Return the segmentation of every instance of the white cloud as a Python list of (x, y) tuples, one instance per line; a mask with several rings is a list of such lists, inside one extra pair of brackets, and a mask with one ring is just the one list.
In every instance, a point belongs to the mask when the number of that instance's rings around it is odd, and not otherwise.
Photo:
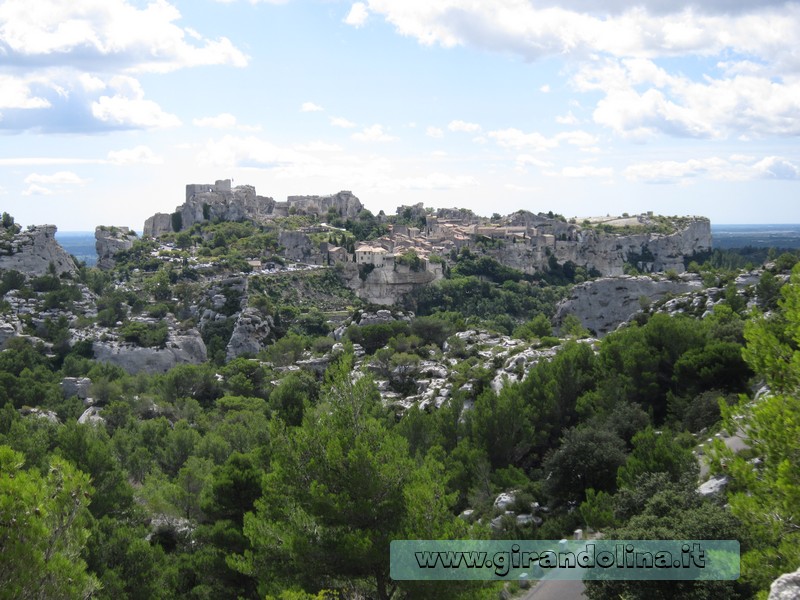
[(580, 122), (578, 118), (570, 111), (566, 115), (558, 116), (556, 118), (556, 123), (564, 125), (576, 125)]
[(16, 157), (14, 158), (0, 158), (0, 166), (52, 166), (61, 165), (84, 164), (101, 164), (103, 161), (99, 159), (90, 159), (67, 157)]
[(574, 178), (602, 178), (609, 179), (613, 178), (614, 170), (609, 167), (597, 167), (589, 165), (584, 165), (575, 167), (565, 167), (558, 171), (545, 171), (544, 174), (555, 177)]
[(652, 183), (675, 183), (686, 179), (698, 177), (702, 175), (709, 174), (718, 178), (720, 173), (730, 166), (724, 159), (713, 157), (705, 159), (692, 159), (684, 161), (656, 161), (637, 163), (632, 165), (625, 169), (624, 174), (627, 180)]
[[(278, 5), (286, 4), (292, 0), (248, 0), (250, 4), (257, 5), (255, 4), (264, 3)], [(230, 4), (236, 2), (236, 0), (213, 0), (219, 3)]]
[(32, 173), (25, 178), (24, 182), (30, 184), (59, 185), (83, 185), (89, 181), (84, 179), (83, 179), (73, 172), (69, 171), (60, 171), (50, 175), (44, 175), (37, 173)]
[(284, 167), (288, 165), (313, 163), (317, 160), (305, 153), (294, 149), (277, 146), (271, 142), (252, 136), (244, 137), (226, 135), (220, 140), (208, 140), (197, 159), (200, 164), (216, 167), (240, 167), (273, 168)]
[(304, 102), (300, 107), (301, 112), (319, 112), (324, 110), (322, 107), (312, 102)]
[(732, 78), (714, 78), (708, 75), (701, 83), (680, 75), (671, 75), (651, 61), (643, 59), (627, 59), (619, 61), (608, 60), (582, 68), (573, 79), (578, 91), (602, 91), (605, 95), (598, 103), (593, 115), (595, 121), (626, 137), (647, 137), (660, 133), (687, 137), (724, 138), (735, 134), (753, 136), (800, 134), (800, 80), (779, 81), (767, 76), (738, 75)]
[(362, 27), (367, 21), (369, 14), (366, 5), (362, 2), (355, 2), (352, 6), (348, 14), (344, 20), (346, 24), (353, 26), (357, 28)]
[(119, 76), (112, 79), (111, 86), (118, 92), (112, 96), (102, 96), (95, 102), (91, 103), (91, 110), (94, 117), (101, 121), (111, 125), (127, 128), (165, 128), (178, 126), (182, 123), (177, 116), (167, 113), (155, 102), (144, 99), (144, 93), (138, 81), (132, 78)]
[(311, 141), (311, 142), (300, 144), (296, 144), (292, 147), (301, 152), (323, 152), (327, 153), (336, 152), (340, 152), (343, 150), (341, 146), (321, 141)]
[(489, 131), (488, 136), (496, 141), (500, 146), (515, 149), (527, 149), (540, 152), (556, 148), (563, 142), (584, 149), (589, 149), (597, 143), (597, 138), (593, 135), (581, 130), (560, 133), (552, 137), (547, 137), (538, 132), (526, 133), (514, 127), (502, 130)]
[(111, 164), (123, 166), (123, 165), (146, 164), (163, 164), (163, 157), (157, 156), (148, 146), (140, 145), (133, 148), (108, 152), (108, 160)]
[(229, 113), (222, 113), (215, 116), (193, 119), (192, 123), (196, 126), (219, 129), (230, 129), (236, 126), (237, 120), (235, 116)]
[(481, 126), (475, 123), (472, 123), (459, 120), (453, 120), (448, 125), (448, 130), (455, 132), (462, 132), (473, 133), (477, 132), (481, 130)]
[(332, 126), (343, 128), (352, 128), (356, 127), (356, 124), (344, 118), (338, 117), (331, 117), (330, 122)]
[(38, 196), (52, 195), (54, 192), (51, 190), (37, 184), (32, 184), (22, 192), (22, 195), (25, 196), (40, 195)]
[(760, 172), (763, 178), (771, 179), (800, 180), (800, 167), (783, 158), (771, 156), (763, 159), (752, 166), (758, 172)]
[(465, 187), (474, 186), (478, 184), (477, 180), (472, 176), (466, 175), (451, 175), (440, 173), (434, 173), (422, 176), (401, 178), (396, 182), (399, 187), (403, 189), (416, 190), (441, 190), (460, 189)]
[[(685, 137), (718, 138), (738, 136), (800, 135), (800, 60), (795, 39), (800, 27), (800, 2), (747, 2), (740, 0), (696, 3), (649, 0), (632, 4), (618, 0), (602, 6), (587, 0), (553, 0), (535, 3), (518, 0), (440, 0), (434, 3), (423, 0), (369, 0), (369, 13), (385, 18), (400, 34), (415, 38), (422, 44), (449, 47), (463, 45), (491, 51), (513, 53), (529, 61), (552, 56), (572, 62), (573, 86), (580, 92), (598, 91), (602, 94), (594, 112), (594, 121), (625, 137), (644, 138), (657, 134)], [(700, 76), (682, 74), (683, 65), (672, 63), (656, 64), (663, 59), (691, 57), (712, 65)], [(551, 91), (549, 83), (538, 88), (543, 92)], [(689, 73), (698, 70), (691, 64)]]
[(65, 192), (69, 191), (70, 186), (81, 186), (87, 184), (88, 180), (82, 178), (73, 172), (69, 171), (60, 171), (52, 174), (31, 173), (24, 179), (24, 183), (29, 185), (22, 193), (23, 196), (43, 196), (52, 195), (58, 192)]
[(36, 64), (45, 67), (103, 63), (134, 71), (166, 72), (189, 66), (226, 64), (242, 67), (248, 63), (248, 58), (225, 37), (214, 40), (200, 37), (194, 31), (179, 27), (180, 12), (166, 0), (156, 0), (141, 8), (126, 0), (38, 0), (35, 4), (25, 0), (7, 0), (0, 5), (0, 39), (4, 48), (4, 64), (9, 65), (25, 65)]
[(551, 162), (542, 160), (538, 158), (528, 154), (522, 154), (517, 156), (516, 163), (518, 167), (523, 168), (528, 165), (530, 165), (544, 169), (551, 168), (555, 165)]
[(379, 124), (375, 124), (365, 128), (360, 132), (356, 133), (351, 136), (353, 140), (364, 142), (387, 142), (396, 140), (397, 138), (392, 136), (385, 132), (383, 126)]
[(46, 108), (50, 106), (50, 102), (46, 99), (33, 95), (30, 88), (31, 82), (30, 78), (23, 78), (5, 75), (0, 74), (0, 108), (14, 108), (27, 109)]
[(587, 57), (599, 53), (615, 56), (669, 56), (720, 54), (726, 49), (768, 60), (795, 60), (793, 32), (797, 31), (800, 20), (800, 7), (792, 1), (774, 10), (764, 3), (739, 3), (738, 10), (731, 10), (730, 3), (720, 1), (717, 5), (720, 10), (708, 10), (707, 3), (698, 8), (680, 2), (618, 3), (616, 9), (599, 9), (597, 4), (583, 0), (546, 4), (507, 0), (440, 0), (434, 3), (423, 0), (369, 0), (369, 11), (385, 18), (400, 34), (413, 37), (425, 45), (437, 44), (446, 47), (469, 45), (494, 51), (510, 52), (531, 60), (548, 56)]
[(785, 158), (776, 156), (760, 158), (740, 156), (732, 156), (729, 160), (718, 157), (712, 157), (679, 161), (655, 161), (635, 163), (625, 169), (624, 174), (628, 180), (654, 184), (668, 184), (685, 183), (689, 181), (702, 178), (714, 180), (737, 181), (747, 181), (761, 179), (800, 180), (800, 166)]
[(512, 184), (508, 183), (503, 186), (512, 191), (529, 193), (542, 191), (541, 187), (535, 186), (523, 186), (516, 184)]
[(516, 149), (529, 148), (537, 151), (541, 151), (557, 147), (558, 143), (555, 139), (546, 137), (537, 132), (527, 134), (520, 130), (515, 128), (508, 128), (503, 130), (489, 131), (488, 136), (493, 139), (501, 146)]
[(426, 136), (437, 139), (441, 139), (444, 134), (442, 129), (435, 127), (431, 126), (426, 129)]
[(545, 94), (550, 92), (551, 90), (551, 86), (548, 84), (544, 84), (539, 88), (540, 92), (545, 93)]

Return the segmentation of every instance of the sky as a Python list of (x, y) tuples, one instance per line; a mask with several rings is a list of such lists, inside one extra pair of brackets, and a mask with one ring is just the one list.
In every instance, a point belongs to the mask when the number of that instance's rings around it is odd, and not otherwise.
[(0, 207), (23, 225), (53, 223), (62, 231), (91, 231), (98, 225), (125, 225), (140, 231), (146, 218), (156, 212), (172, 212), (184, 199), (185, 185), (231, 178), (281, 202), (287, 195), (328, 194), (350, 189), (372, 213), (420, 202), (433, 207), (465, 207), (485, 216), (524, 209), (579, 217), (649, 212), (668, 215), (705, 215), (715, 223), (800, 223), (800, 2), (647, 0), (639, 4), (618, 0), (206, 0), (0, 0)]

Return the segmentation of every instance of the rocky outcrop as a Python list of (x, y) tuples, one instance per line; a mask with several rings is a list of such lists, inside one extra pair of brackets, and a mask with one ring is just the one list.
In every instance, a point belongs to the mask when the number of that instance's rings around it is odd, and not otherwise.
[(347, 219), (355, 218), (363, 208), (360, 200), (349, 191), (341, 191), (336, 194), (323, 196), (289, 196), (287, 200), (288, 207), (290, 212), (310, 214), (317, 214), (324, 217), (332, 210), (336, 212), (340, 217)]
[(576, 263), (592, 266), (606, 276), (621, 276), (626, 262), (645, 272), (663, 272), (669, 269), (681, 274), (685, 271), (684, 258), (711, 249), (711, 241), (710, 220), (695, 216), (675, 232), (670, 234), (651, 233), (628, 235), (597, 235), (587, 243), (556, 242), (555, 255), (560, 262), (571, 260)]
[(67, 377), (62, 379), (60, 386), (63, 394), (65, 398), (77, 397), (83, 400), (88, 399), (92, 382), (90, 378), (86, 377)]
[(283, 253), (286, 258), (297, 261), (309, 263), (317, 263), (321, 257), (319, 251), (315, 249), (308, 235), (297, 231), (280, 231), (278, 241), (279, 245), (283, 248)]
[(186, 363), (199, 364), (207, 361), (207, 352), (205, 344), (197, 330), (193, 329), (183, 333), (171, 332), (165, 348), (149, 348), (109, 341), (94, 341), (93, 348), (95, 359), (101, 362), (106, 362), (120, 366), (128, 372), (133, 374), (141, 372), (150, 373), (164, 373), (178, 364)]
[(95, 231), (95, 246), (98, 258), (97, 267), (105, 270), (113, 268), (115, 264), (114, 255), (121, 251), (130, 249), (136, 239), (136, 233), (127, 227), (114, 227), (98, 226)]
[(433, 271), (425, 270), (415, 271), (404, 265), (397, 265), (393, 267), (375, 268), (364, 277), (355, 263), (345, 263), (342, 275), (348, 287), (354, 291), (359, 297), (371, 303), (385, 305), (397, 304), (404, 296), (419, 287), (427, 285), (443, 277), (440, 271)]
[(172, 222), (171, 215), (164, 213), (157, 213), (146, 220), (143, 227), (143, 237), (157, 237), (161, 235), (172, 231)]
[(226, 359), (230, 360), (245, 354), (254, 355), (264, 348), (270, 338), (274, 324), (270, 316), (263, 316), (259, 310), (254, 308), (246, 308), (239, 313), (232, 335), (226, 349)]
[(30, 226), (27, 230), (11, 236), (4, 236), (0, 241), (0, 269), (11, 270), (16, 270), (27, 275), (40, 276), (48, 273), (52, 265), (58, 275), (65, 273), (73, 273), (77, 271), (77, 266), (72, 258), (55, 239), (57, 229), (55, 225)]
[(18, 319), (11, 315), (2, 315), (0, 318), (0, 349), (4, 347), (6, 342), (10, 339), (18, 336), (22, 334), (22, 324)]
[[(702, 217), (687, 217), (674, 224), (676, 230), (672, 233), (639, 233), (626, 235), (606, 232), (600, 229), (584, 228), (555, 219), (548, 219), (522, 211), (507, 217), (514, 226), (536, 227), (537, 237), (529, 242), (505, 243), (490, 251), (490, 255), (503, 264), (530, 274), (548, 269), (551, 258), (562, 264), (569, 261), (588, 270), (594, 269), (604, 276), (615, 277), (623, 275), (626, 262), (642, 272), (663, 272), (672, 270), (679, 274), (685, 271), (684, 262), (686, 258), (711, 249), (712, 240), (709, 220)], [(649, 223), (645, 220), (640, 226), (647, 227)]]
[(800, 597), (800, 568), (796, 571), (782, 575), (771, 584), (768, 600), (795, 600)]
[(84, 411), (78, 419), (78, 424), (88, 424), (96, 426), (105, 424), (105, 419), (100, 415), (101, 409), (94, 407), (89, 407)]
[(668, 294), (679, 294), (699, 290), (703, 285), (696, 276), (685, 276), (675, 279), (641, 276), (637, 277), (623, 276), (622, 277), (598, 279), (575, 286), (569, 298), (559, 304), (555, 319), (558, 324), (569, 314), (575, 314), (584, 326), (600, 336), (616, 329), (618, 325), (628, 320), (644, 306), (663, 298)]

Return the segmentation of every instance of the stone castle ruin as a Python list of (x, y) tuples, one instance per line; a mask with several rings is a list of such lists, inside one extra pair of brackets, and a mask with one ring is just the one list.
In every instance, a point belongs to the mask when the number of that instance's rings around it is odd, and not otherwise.
[(249, 185), (232, 187), (231, 180), (218, 180), (213, 184), (186, 184), (185, 202), (176, 208), (175, 213), (157, 213), (145, 221), (143, 232), (144, 236), (157, 237), (165, 233), (182, 231), (189, 228), (196, 223), (213, 220), (234, 221), (248, 220), (263, 222), (293, 214), (313, 214), (326, 215), (330, 209), (335, 209), (339, 215), (345, 218), (354, 218), (363, 208), (361, 202), (349, 191), (342, 191), (336, 194), (325, 196), (289, 196), (286, 202), (276, 202), (273, 198), (257, 195), (254, 187)]

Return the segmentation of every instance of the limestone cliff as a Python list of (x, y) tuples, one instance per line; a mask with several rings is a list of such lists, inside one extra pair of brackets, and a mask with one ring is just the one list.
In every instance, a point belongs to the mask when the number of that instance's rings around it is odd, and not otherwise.
[(351, 191), (342, 191), (336, 194), (323, 196), (289, 196), (287, 202), (290, 211), (293, 209), (298, 212), (309, 214), (318, 214), (324, 218), (332, 208), (340, 217), (347, 219), (355, 218), (363, 208), (363, 206), (357, 197), (353, 195)]
[(398, 264), (393, 267), (375, 268), (364, 277), (363, 273), (355, 263), (344, 263), (343, 277), (348, 287), (364, 300), (371, 303), (385, 305), (397, 304), (404, 296), (418, 287), (430, 284), (443, 277), (441, 270), (433, 271), (429, 270), (413, 271), (407, 266)]
[(679, 227), (674, 233), (646, 233), (627, 235), (599, 232), (595, 230), (580, 232), (575, 240), (565, 241), (555, 240), (554, 255), (560, 264), (569, 260), (579, 265), (597, 269), (602, 274), (608, 276), (618, 276), (623, 274), (623, 267), (626, 262), (631, 263), (640, 270), (646, 272), (661, 272), (673, 270), (680, 274), (685, 271), (684, 258), (711, 249), (711, 235), (710, 222), (707, 218), (693, 217)]
[(669, 233), (646, 232), (629, 234), (614, 233), (592, 228), (583, 228), (554, 220), (544, 220), (529, 213), (520, 212), (512, 216), (514, 225), (535, 226), (539, 234), (538, 238), (530, 242), (508, 243), (490, 250), (490, 254), (502, 264), (529, 273), (546, 270), (551, 257), (561, 264), (569, 261), (590, 270), (594, 269), (604, 276), (622, 276), (626, 262), (643, 272), (663, 272), (671, 269), (680, 274), (685, 271), (684, 259), (711, 249), (711, 237), (710, 220), (700, 217), (691, 217), (676, 225), (676, 231)]
[(679, 279), (622, 276), (613, 278), (603, 278), (578, 285), (573, 288), (570, 297), (559, 304), (555, 319), (559, 323), (570, 313), (578, 317), (583, 325), (599, 336), (605, 335), (630, 318), (642, 308), (642, 303), (648, 305), (663, 298), (668, 294), (679, 294), (700, 289), (702, 284), (699, 278), (694, 276), (685, 276)]
[(30, 226), (27, 230), (11, 235), (8, 229), (0, 240), (0, 269), (11, 270), (16, 270), (28, 275), (40, 276), (49, 272), (51, 263), (55, 269), (56, 274), (69, 273), (75, 273), (77, 267), (71, 256), (67, 253), (55, 239), (57, 229), (55, 225)]
[(93, 341), (94, 358), (101, 362), (106, 362), (120, 366), (128, 372), (134, 374), (140, 372), (151, 373), (164, 373), (178, 364), (186, 363), (199, 364), (207, 361), (207, 349), (197, 329), (182, 333), (171, 331), (165, 348), (148, 348), (108, 341)]
[(121, 251), (130, 249), (136, 239), (136, 233), (132, 231), (127, 227), (115, 227), (97, 226), (95, 232), (95, 246), (98, 258), (97, 266), (101, 269), (110, 269), (114, 267), (114, 255)]

